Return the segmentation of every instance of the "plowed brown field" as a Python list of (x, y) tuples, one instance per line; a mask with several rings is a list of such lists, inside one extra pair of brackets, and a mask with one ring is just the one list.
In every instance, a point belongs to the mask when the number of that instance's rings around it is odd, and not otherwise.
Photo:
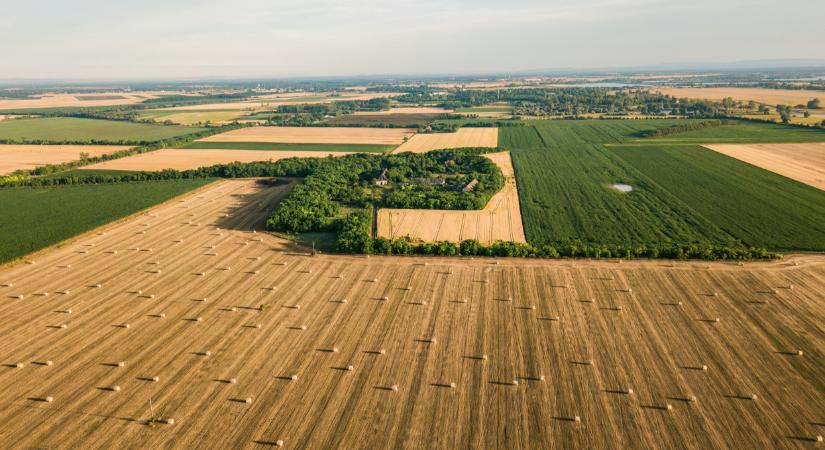
[[(507, 260), (495, 265), (492, 260), (326, 256), (310, 257), (263, 233), (253, 234), (286, 187), (263, 188), (248, 180), (222, 181), (186, 198), (34, 258), (37, 264), (0, 268), (0, 303), (0, 434), (5, 448), (264, 448), (282, 440), (285, 448), (781, 448), (810, 448), (810, 438), (824, 432), (825, 257), (804, 256), (778, 262), (745, 264), (703, 263)], [(174, 419), (176, 424), (149, 426), (150, 401), (157, 417)]]
[(499, 166), (505, 178), (505, 184), (501, 191), (493, 196), (484, 209), (467, 211), (412, 209), (380, 209), (378, 216), (378, 235), (384, 237), (393, 238), (408, 236), (428, 242), (443, 241), (459, 242), (468, 239), (474, 239), (486, 244), (496, 241), (526, 242), (521, 216), (519, 198), (509, 151), (485, 155)]

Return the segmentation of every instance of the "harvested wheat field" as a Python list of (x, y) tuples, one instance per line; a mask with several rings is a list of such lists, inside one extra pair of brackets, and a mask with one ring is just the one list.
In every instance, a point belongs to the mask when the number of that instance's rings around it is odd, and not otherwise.
[(380, 209), (378, 215), (378, 234), (383, 237), (392, 238), (407, 236), (429, 242), (444, 241), (458, 242), (469, 239), (474, 239), (486, 244), (497, 241), (526, 242), (521, 215), (519, 199), (512, 163), (509, 152), (501, 152), (483, 155), (494, 161), (500, 168), (505, 178), (505, 186), (492, 197), (483, 210), (438, 210), (416, 209)]
[(778, 104), (797, 105), (804, 105), (810, 100), (817, 98), (825, 102), (825, 91), (807, 90), (779, 89), (759, 88), (655, 88), (654, 91), (679, 98), (693, 98), (713, 100), (720, 100), (729, 97), (739, 101), (753, 101), (774, 106)]
[(100, 229), (60, 248), (33, 257), (31, 263), (0, 269), (0, 385), (0, 427), (5, 448), (125, 448), (263, 448), (281, 444), (287, 448), (809, 448), (825, 424), (823, 309), (825, 305), (825, 256), (799, 256), (776, 262), (747, 264), (647, 261), (564, 261), (332, 256), (311, 257), (266, 234), (253, 232), (290, 186), (265, 187), (252, 180), (221, 181), (127, 221)]
[(294, 157), (304, 158), (334, 156), (343, 156), (352, 152), (290, 151), (229, 150), (223, 149), (163, 149), (123, 158), (107, 161), (81, 168), (84, 169), (121, 170), (136, 171), (156, 171), (166, 169), (187, 170), (219, 164), (226, 164), (234, 162), (276, 161), (282, 159)]
[(0, 100), (0, 110), (5, 109), (52, 108), (61, 107), (82, 107), (105, 106), (122, 105), (139, 103), (151, 98), (155, 98), (164, 92), (116, 92), (112, 93), (60, 94), (47, 94), (37, 97), (22, 99), (10, 99)]
[(58, 164), (80, 160), (83, 153), (93, 157), (109, 154), (130, 148), (126, 146), (45, 145), (0, 145), (0, 175), (5, 175), (18, 170), (29, 170), (49, 164)]
[(393, 153), (409, 152), (420, 153), (424, 153), (432, 150), (469, 147), (497, 147), (498, 143), (498, 128), (461, 128), (453, 133), (433, 133), (417, 134), (393, 151)]
[(825, 191), (825, 143), (788, 143), (784, 144), (726, 144), (704, 145), (710, 149), (753, 165), (818, 188)]
[(254, 97), (249, 101), (202, 104), (162, 108), (165, 110), (198, 110), (202, 111), (211, 110), (252, 110), (264, 108), (273, 108), (286, 105), (313, 104), (321, 104), (339, 101), (367, 100), (378, 98), (393, 97), (403, 95), (403, 93), (390, 93), (373, 92), (369, 93), (356, 93), (333, 96), (326, 94), (322, 94), (318, 96), (310, 95), (287, 98), (271, 97), (267, 95), (259, 97)]
[(404, 139), (413, 135), (415, 130), (403, 128), (367, 128), (345, 127), (292, 127), (258, 126), (238, 129), (201, 139), (197, 142), (261, 142), (284, 143), (335, 144), (383, 144), (392, 145), (401, 144)]

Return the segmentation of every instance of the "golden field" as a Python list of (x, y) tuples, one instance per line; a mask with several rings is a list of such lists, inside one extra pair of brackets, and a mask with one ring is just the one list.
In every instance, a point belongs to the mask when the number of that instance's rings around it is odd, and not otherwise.
[(286, 194), (290, 186), (264, 188), (253, 180), (220, 181), (187, 196), (32, 257), (30, 263), (0, 268), (0, 363), (2, 441), (7, 448), (260, 448), (281, 444), (286, 448), (738, 448), (809, 448), (825, 423), (823, 382), (825, 257), (795, 255), (783, 261), (746, 264), (650, 261), (527, 260), (330, 256), (313, 257), (277, 238), (258, 232), (274, 201)]
[(713, 100), (720, 100), (729, 97), (735, 100), (746, 102), (750, 100), (774, 106), (778, 104), (795, 105), (804, 105), (810, 100), (818, 98), (825, 103), (825, 91), (757, 88), (656, 88), (650, 90), (679, 98), (693, 98)]
[(197, 140), (200, 142), (260, 142), (285, 143), (336, 144), (385, 144), (389, 145), (400, 144), (415, 133), (413, 129), (397, 128), (367, 128), (345, 127), (291, 127), (257, 126), (238, 129)]
[(82, 169), (88, 169), (136, 171), (156, 171), (167, 169), (186, 170), (234, 162), (276, 161), (282, 159), (294, 157), (307, 158), (313, 157), (342, 156), (351, 152), (292, 151), (275, 151), (212, 149), (161, 149), (128, 157), (111, 160), (83, 167)]
[(0, 175), (5, 175), (18, 170), (31, 170), (49, 164), (60, 164), (80, 160), (82, 152), (92, 157), (109, 154), (130, 148), (126, 146), (80, 145), (24, 145), (10, 144), (8, 145), (0, 145)]
[(498, 143), (498, 128), (471, 128), (459, 128), (456, 132), (450, 133), (425, 133), (417, 134), (395, 149), (393, 153), (409, 152), (420, 153), (424, 153), (432, 150), (469, 147), (497, 147)]

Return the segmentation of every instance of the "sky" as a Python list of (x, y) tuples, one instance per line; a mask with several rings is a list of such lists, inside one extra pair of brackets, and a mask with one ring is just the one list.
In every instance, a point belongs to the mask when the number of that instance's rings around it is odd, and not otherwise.
[(211, 77), (239, 78), (403, 74), (474, 74), (545, 70), (629, 67), (669, 63), (696, 63), (767, 59), (825, 59), (822, 34), (825, 0), (603, 0), (219, 0), (0, 0), (0, 79), (169, 79)]

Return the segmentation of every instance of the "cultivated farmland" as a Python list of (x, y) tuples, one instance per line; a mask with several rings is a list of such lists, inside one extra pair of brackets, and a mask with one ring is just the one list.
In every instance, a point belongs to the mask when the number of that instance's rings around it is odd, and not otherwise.
[(825, 244), (825, 192), (699, 146), (671, 146), (663, 148), (618, 146), (610, 150), (689, 207), (698, 216), (706, 218), (749, 246), (761, 246), (783, 250), (824, 250)]
[(407, 113), (399, 113), (397, 114), (351, 114), (339, 115), (331, 118), (324, 121), (324, 123), (337, 125), (378, 126), (388, 125), (409, 127), (414, 126), (420, 126), (422, 127), (431, 122), (442, 117), (442, 114), (426, 113), (417, 114)]
[[(825, 136), (821, 130), (792, 128), (779, 125), (739, 122), (656, 138), (640, 138), (640, 132), (690, 122), (667, 120), (645, 121), (536, 121), (533, 127), (510, 127), (502, 129), (501, 146), (510, 149), (518, 182), (526, 237), (530, 243), (579, 241), (597, 243), (649, 244), (661, 242), (729, 244), (737, 242), (777, 249), (825, 249), (825, 236), (813, 216), (825, 216), (823, 193), (782, 177), (690, 144), (694, 142), (747, 142), (753, 139), (772, 141), (822, 140)], [(628, 184), (634, 188), (630, 193), (621, 193), (612, 188), (612, 184)], [(699, 150), (692, 153), (680, 153), (686, 149)]]
[(285, 105), (331, 103), (337, 101), (370, 100), (370, 99), (391, 97), (403, 95), (403, 93), (389, 93), (372, 92), (368, 93), (350, 93), (338, 95), (304, 96), (293, 98), (275, 98), (273, 99), (265, 97), (258, 99), (253, 98), (249, 101), (191, 105), (166, 108), (164, 110), (191, 111), (228, 110), (253, 110), (263, 108), (273, 108)]
[(496, 147), (498, 144), (498, 128), (461, 128), (453, 133), (431, 133), (417, 134), (396, 149), (394, 153), (408, 152), (423, 153), (433, 150), (455, 148), (478, 147)]
[(210, 149), (161, 149), (124, 158), (116, 159), (86, 166), (82, 169), (98, 170), (157, 171), (165, 169), (184, 170), (235, 162), (276, 161), (280, 159), (296, 157), (305, 158), (331, 156), (343, 156), (351, 152), (294, 151), (238, 150)]
[(243, 128), (211, 136), (197, 141), (200, 142), (260, 142), (283, 143), (334, 144), (373, 144), (394, 145), (401, 144), (404, 139), (413, 135), (415, 130), (399, 128), (366, 128), (344, 127), (286, 127), (260, 126)]
[(453, 112), (452, 110), (439, 107), (394, 107), (387, 110), (379, 111), (358, 111), (352, 114), (355, 115), (362, 116), (368, 116), (372, 115), (377, 116), (388, 116), (406, 114), (410, 115), (431, 114), (439, 115), (442, 114), (448, 114)]
[(747, 145), (727, 144), (706, 145), (705, 147), (715, 151), (767, 170), (821, 189), (825, 191), (825, 143), (802, 143), (800, 144), (751, 144)]
[(368, 144), (327, 144), (283, 143), (261, 142), (192, 142), (180, 147), (184, 149), (215, 149), (238, 150), (269, 150), (292, 151), (343, 152), (378, 153), (384, 153), (394, 149), (396, 145)]
[(143, 110), (138, 113), (139, 117), (143, 119), (152, 119), (158, 122), (170, 121), (177, 124), (186, 125), (194, 125), (209, 122), (215, 124), (222, 124), (229, 123), (243, 117), (245, 111), (233, 110), (195, 111), (180, 112), (164, 110)]
[(73, 107), (90, 107), (120, 105), (133, 104), (142, 102), (149, 98), (156, 98), (161, 92), (119, 93), (65, 94), (46, 94), (36, 98), (20, 99), (0, 99), (0, 110), (12, 110), (42, 108)]
[(810, 100), (817, 98), (825, 102), (825, 91), (789, 89), (749, 88), (721, 87), (723, 88), (655, 88), (654, 91), (679, 98), (693, 98), (715, 100), (721, 100), (728, 97), (745, 102), (751, 100), (773, 106), (779, 104), (794, 105), (804, 105)]
[(482, 210), (455, 211), (381, 208), (378, 215), (378, 236), (392, 238), (407, 236), (429, 242), (442, 241), (458, 242), (469, 239), (474, 239), (483, 243), (491, 243), (495, 241), (526, 242), (522, 222), (517, 188), (509, 153), (502, 152), (483, 155), (494, 161), (500, 168), (505, 178), (505, 184), (501, 191), (495, 194)]
[(204, 130), (201, 128), (174, 126), (169, 126), (119, 121), (102, 120), (66, 117), (23, 119), (0, 122), (0, 140), (23, 141), (55, 141), (59, 142), (72, 141), (89, 141), (93, 140), (118, 142), (131, 141), (155, 141), (184, 135)]
[(211, 180), (190, 180), (73, 186), (44, 188), (0, 188), (0, 231), (0, 264), (57, 243), (94, 228), (119, 219), (206, 184)]
[(725, 448), (768, 448), (806, 446), (821, 432), (825, 341), (820, 326), (825, 286), (825, 259), (820, 256), (791, 257), (788, 261), (749, 264), (633, 262), (561, 261), (414, 258), (308, 257), (277, 238), (250, 231), (260, 226), (272, 203), (290, 187), (263, 188), (251, 180), (221, 181), (181, 201), (171, 202), (126, 222), (110, 226), (62, 248), (39, 256), (34, 263), (0, 270), (0, 333), (3, 337), (0, 398), (4, 445), (17, 448), (50, 447), (160, 448), (169, 446), (231, 448), (282, 445), (291, 448)]
[[(526, 236), (531, 243), (576, 241), (606, 243), (704, 242), (725, 243), (732, 239), (722, 229), (692, 211), (689, 207), (604, 148), (599, 142), (620, 142), (624, 137), (654, 127), (646, 121), (552, 121), (532, 127), (510, 127), (502, 129), (501, 146), (511, 150), (518, 185)], [(617, 183), (632, 185), (635, 190), (627, 195), (610, 187)]]
[(0, 145), (0, 175), (5, 175), (18, 170), (30, 170), (48, 164), (58, 164), (80, 160), (82, 154), (87, 154), (91, 157), (104, 155), (130, 148), (126, 146), (88, 146), (66, 145)]

